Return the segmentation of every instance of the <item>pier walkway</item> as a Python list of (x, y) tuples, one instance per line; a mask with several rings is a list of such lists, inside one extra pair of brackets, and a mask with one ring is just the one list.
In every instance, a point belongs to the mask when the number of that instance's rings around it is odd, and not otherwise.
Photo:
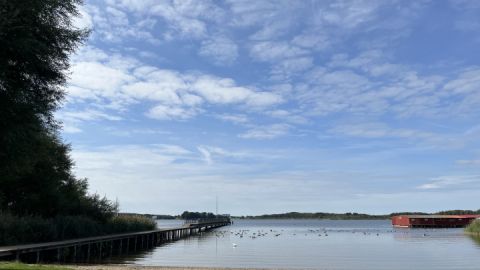
[(161, 229), (147, 231), (100, 236), (52, 242), (0, 247), (0, 260), (14, 260), (37, 263), (42, 262), (87, 262), (134, 252), (138, 250), (145, 250), (167, 242), (173, 241), (216, 228), (231, 224), (230, 218), (218, 218), (220, 219), (186, 221), (182, 227)]

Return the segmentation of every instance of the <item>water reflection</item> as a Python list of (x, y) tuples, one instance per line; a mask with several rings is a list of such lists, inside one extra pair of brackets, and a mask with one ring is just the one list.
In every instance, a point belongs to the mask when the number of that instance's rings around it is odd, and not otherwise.
[(468, 235), (470, 239), (480, 247), (480, 235), (478, 236), (472, 235)]

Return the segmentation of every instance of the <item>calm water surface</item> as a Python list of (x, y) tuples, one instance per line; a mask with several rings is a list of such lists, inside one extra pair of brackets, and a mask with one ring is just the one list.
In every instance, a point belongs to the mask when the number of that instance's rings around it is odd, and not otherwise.
[[(320, 220), (236, 220), (232, 226), (225, 227), (203, 234), (163, 245), (145, 253), (124, 259), (123, 263), (143, 265), (182, 266), (239, 267), (272, 268), (323, 269), (435, 269), (480, 269), (480, 242), (463, 234), (462, 229), (393, 229), (388, 221), (342, 221)], [(182, 223), (174, 221), (159, 221), (159, 227), (173, 227)]]

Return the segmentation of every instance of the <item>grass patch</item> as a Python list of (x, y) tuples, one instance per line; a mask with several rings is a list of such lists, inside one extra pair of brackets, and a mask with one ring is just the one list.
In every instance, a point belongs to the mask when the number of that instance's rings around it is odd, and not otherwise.
[(0, 262), (0, 270), (71, 270), (71, 268), (67, 268), (58, 266), (46, 265), (32, 265), (20, 263), (4, 263)]
[(465, 230), (467, 233), (476, 234), (480, 235), (480, 220), (476, 219), (478, 220), (475, 220), (467, 226)]

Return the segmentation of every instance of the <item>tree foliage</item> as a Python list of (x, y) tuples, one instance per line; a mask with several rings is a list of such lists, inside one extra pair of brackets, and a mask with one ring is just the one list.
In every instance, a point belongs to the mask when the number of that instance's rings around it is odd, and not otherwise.
[(69, 67), (69, 56), (88, 37), (88, 30), (73, 27), (73, 17), (78, 15), (78, 6), (82, 0), (0, 0), (0, 189), (0, 211), (22, 216), (35, 215), (46, 217), (54, 217), (60, 215), (85, 215), (102, 221), (113, 215), (117, 208), (116, 204), (96, 195), (87, 195), (87, 179), (77, 179), (72, 172), (73, 162), (69, 155), (70, 146), (62, 141), (59, 135), (59, 123), (54, 120), (54, 113), (60, 106), (65, 94), (64, 89), (67, 79), (67, 71)]
[(215, 218), (216, 216), (215, 214), (208, 212), (193, 212), (185, 211), (180, 215), (181, 219), (189, 220), (194, 219), (208, 219)]

